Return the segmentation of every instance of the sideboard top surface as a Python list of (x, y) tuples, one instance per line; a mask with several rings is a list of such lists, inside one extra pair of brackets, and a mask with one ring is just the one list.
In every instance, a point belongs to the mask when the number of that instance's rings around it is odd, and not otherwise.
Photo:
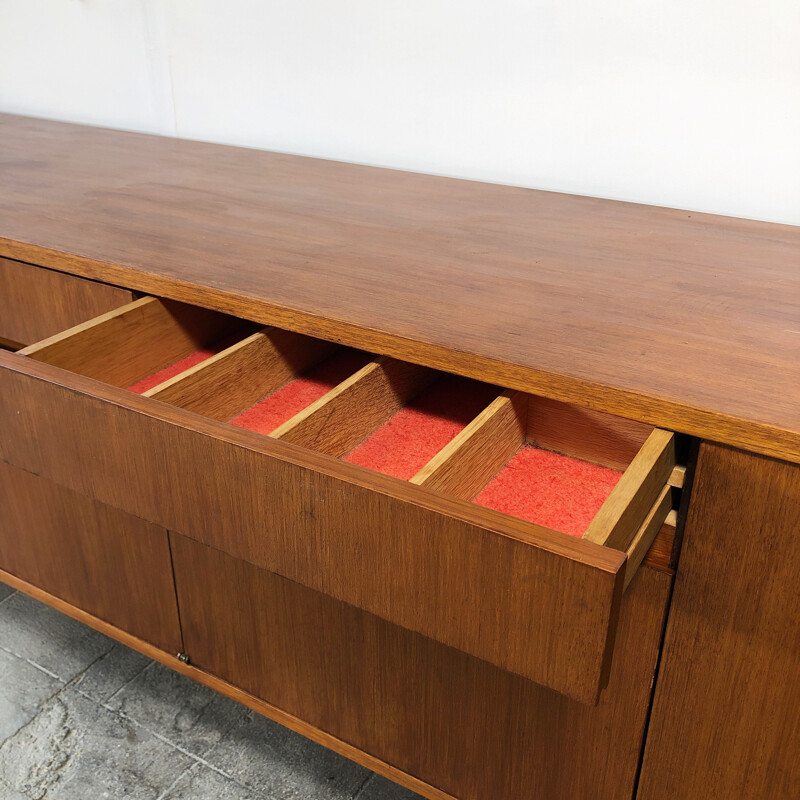
[(800, 461), (800, 227), (783, 225), (347, 164), (338, 162), (0, 114), (0, 255), (236, 314), (521, 389), (593, 407), (793, 461)]

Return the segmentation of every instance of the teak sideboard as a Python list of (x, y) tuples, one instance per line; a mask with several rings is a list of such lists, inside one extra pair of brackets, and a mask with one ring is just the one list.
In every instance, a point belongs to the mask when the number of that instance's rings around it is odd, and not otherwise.
[(432, 800), (677, 800), (693, 798), (797, 798), (800, 794), (800, 228), (436, 177), (0, 114), (0, 579)]

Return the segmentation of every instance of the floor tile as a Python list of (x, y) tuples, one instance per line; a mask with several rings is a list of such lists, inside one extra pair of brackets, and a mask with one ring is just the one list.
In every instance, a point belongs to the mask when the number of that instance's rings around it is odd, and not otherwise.
[(30, 800), (29, 796), (24, 795), (11, 787), (0, 779), (0, 797), (3, 800)]
[(348, 800), (356, 794), (370, 773), (362, 767), (255, 713), (251, 713), (247, 720), (233, 728), (206, 757), (207, 761), (237, 781), (272, 800)]
[(0, 650), (0, 716), (0, 742), (4, 741), (15, 733), (32, 719), (44, 703), (64, 686), (62, 682), (50, 676), (18, 657)]
[(202, 757), (226, 734), (229, 729), (247, 716), (247, 709), (201, 685), (157, 663), (153, 663), (109, 700), (109, 706), (140, 723), (147, 728), (193, 754)]
[(112, 647), (112, 640), (88, 627), (44, 605), (22, 593), (17, 592), (0, 605), (0, 648), (33, 662), (67, 682), (84, 670)]
[(117, 643), (103, 656), (90, 666), (74, 685), (81, 693), (98, 702), (105, 703), (128, 684), (147, 667), (152, 663), (150, 659), (123, 645)]
[(88, 699), (70, 687), (54, 698), (32, 722), (0, 746), (0, 780), (35, 800), (93, 800), (103, 798), (134, 800), (155, 800), (176, 781), (192, 762), (190, 758), (138, 726)]
[(373, 775), (367, 782), (361, 792), (357, 796), (357, 800), (423, 800), (421, 796), (390, 781), (378, 775)]
[(13, 588), (4, 583), (0, 582), (0, 603), (15, 592)]
[(163, 800), (266, 800), (265, 796), (242, 786), (212, 770), (202, 765), (196, 765), (180, 778), (174, 787), (164, 795)]

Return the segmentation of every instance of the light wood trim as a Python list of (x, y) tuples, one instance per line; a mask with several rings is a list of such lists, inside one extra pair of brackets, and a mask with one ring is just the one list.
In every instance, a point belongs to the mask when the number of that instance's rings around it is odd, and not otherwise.
[(140, 653), (247, 707), (289, 729), (349, 759), (430, 800), (457, 800), (457, 798), (438, 789), (361, 750), (246, 692), (221, 679), (179, 660), (176, 654), (170, 654), (62, 600), (7, 572), (0, 570), (0, 581), (14, 588)]
[(419, 471), (409, 482), (453, 495), (471, 501), (502, 467), (525, 443), (526, 416), (528, 412), (527, 396), (522, 393), (509, 390), (500, 395)]
[(536, 395), (529, 395), (527, 421), (527, 442), (537, 447), (623, 472), (630, 465), (653, 430), (652, 425)]
[(382, 356), (368, 364), (273, 431), (271, 437), (303, 446), (338, 458), (346, 454), (411, 401), (417, 394), (433, 382), (440, 374), (433, 370)]
[(335, 344), (275, 328), (265, 328), (238, 342), (212, 357), (147, 391), (143, 395), (219, 420), (226, 421), (284, 385), (321, 361), (340, 347)]
[(236, 326), (243, 325), (240, 321), (213, 311), (172, 301), (144, 297), (20, 350), (20, 354), (115, 386), (124, 388), (191, 354), (201, 347), (225, 335)]
[(628, 559), (626, 565), (624, 584), (626, 589), (636, 573), (656, 537), (667, 522), (667, 518), (671, 511), (672, 487), (666, 485), (634, 537), (627, 550)]
[(677, 465), (670, 475), (668, 482), (670, 486), (677, 488), (682, 488), (684, 484), (685, 480), (686, 467), (682, 465)]
[(652, 506), (660, 495), (675, 465), (675, 453), (674, 434), (661, 429), (654, 429), (589, 526), (583, 538), (587, 540), (618, 550), (626, 550)]

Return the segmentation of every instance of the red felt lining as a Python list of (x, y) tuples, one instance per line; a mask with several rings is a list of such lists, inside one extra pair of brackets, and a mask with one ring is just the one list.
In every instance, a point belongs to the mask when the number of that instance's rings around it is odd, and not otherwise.
[(139, 394), (143, 393), (165, 381), (183, 372), (215, 355), (233, 344), (232, 340), (226, 339), (215, 344), (207, 346), (184, 358), (148, 376), (128, 387), (129, 391)]
[(582, 537), (588, 526), (621, 477), (621, 472), (531, 446), (525, 446), (508, 462), (498, 474), (478, 495), (473, 501), (479, 505), (497, 510), (534, 523), (578, 537)]
[(497, 396), (498, 390), (494, 387), (457, 376), (445, 376), (419, 395), (407, 406), (402, 409), (345, 457), (346, 461), (406, 480), (411, 478)]
[(319, 364), (230, 420), (231, 424), (266, 435), (323, 396), (337, 385), (366, 365), (373, 356), (358, 350), (341, 350)]

